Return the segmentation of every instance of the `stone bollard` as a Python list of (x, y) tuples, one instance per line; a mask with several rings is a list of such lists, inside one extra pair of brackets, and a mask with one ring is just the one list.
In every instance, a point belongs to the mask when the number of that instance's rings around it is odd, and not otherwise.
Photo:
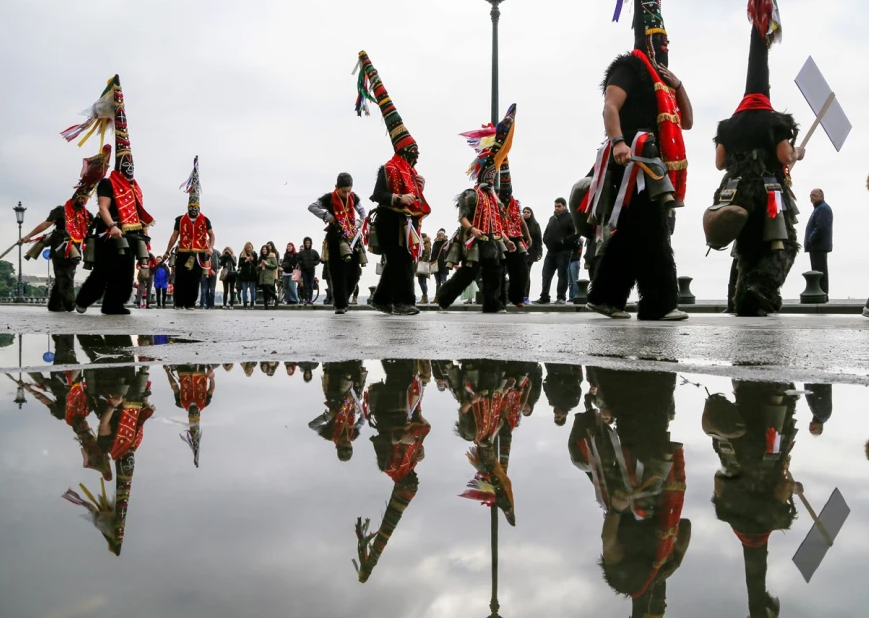
[(693, 277), (682, 276), (678, 277), (679, 293), (678, 303), (681, 305), (694, 305), (696, 302), (696, 298), (690, 289), (690, 285), (693, 280)]
[(800, 302), (803, 304), (821, 304), (829, 302), (827, 296), (820, 287), (820, 281), (823, 273), (819, 271), (808, 271), (802, 274), (806, 280), (806, 288), (804, 292), (800, 294)]
[(369, 296), (367, 300), (367, 304), (370, 305), (373, 303), (373, 297), (376, 290), (376, 286), (371, 286), (367, 289), (369, 289)]
[(578, 291), (572, 302), (578, 305), (583, 305), (587, 304), (588, 300), (587, 294), (588, 288), (590, 281), (583, 279), (577, 280), (577, 285)]
[(483, 303), (483, 295), (481, 291), (477, 291), (475, 299), (475, 304), (482, 305)]

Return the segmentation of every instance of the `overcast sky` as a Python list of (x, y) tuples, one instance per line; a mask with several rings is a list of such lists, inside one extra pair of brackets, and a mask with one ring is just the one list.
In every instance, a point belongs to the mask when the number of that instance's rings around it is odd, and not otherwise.
[[(359, 49), (366, 49), (423, 153), (418, 168), (427, 180), (427, 197), (434, 211), (423, 226), (428, 233), (457, 226), (453, 197), (470, 184), (464, 174), (472, 154), (458, 134), (488, 121), (490, 106), (490, 6), (482, 0), (279, 2), (69, 0), (6, 0), (0, 4), (0, 60), (4, 84), (0, 110), (0, 244), (4, 248), (17, 239), (12, 208), (19, 200), (27, 207), (25, 233), (71, 195), (82, 157), (95, 154), (98, 144), (93, 140), (80, 149), (57, 135), (98, 97), (108, 77), (119, 72), (124, 87), (132, 147), (147, 208), (157, 219), (154, 249), (163, 252), (175, 216), (185, 212), (186, 196), (176, 188), (188, 176), (194, 155), (200, 155), (203, 211), (213, 222), (219, 248), (273, 240), (280, 247), (311, 234), (319, 246), (323, 225), (306, 211), (307, 204), (333, 187), (337, 172), (348, 171), (356, 178), (355, 190), (368, 202), (377, 168), (393, 153), (379, 114), (360, 119), (354, 115), (355, 79), (351, 74)], [(545, 222), (555, 197), (567, 195), (572, 184), (590, 169), (603, 134), (599, 81), (611, 58), (631, 47), (630, 10), (618, 25), (610, 23), (613, 1), (509, 0), (501, 6), (501, 108), (518, 103), (517, 128), (511, 160), (516, 196)], [(801, 237), (811, 209), (808, 193), (821, 185), (835, 214), (834, 251), (830, 258), (832, 298), (865, 297), (869, 292), (864, 241), (868, 224), (866, 184), (868, 165), (859, 158), (859, 143), (866, 139), (868, 84), (854, 68), (869, 49), (861, 24), (869, 21), (869, 8), (857, 0), (827, 2), (781, 1), (785, 42), (772, 50), (772, 100), (777, 109), (794, 113), (805, 132), (814, 117), (792, 80), (811, 54), (835, 91), (855, 128), (840, 154), (820, 129), (812, 139), (806, 160), (794, 169)], [(730, 259), (728, 251), (705, 257), (701, 218), (722, 175), (714, 169), (713, 139), (717, 122), (731, 115), (743, 93), (749, 36), (744, 0), (707, 4), (689, 0), (667, 0), (664, 13), (671, 40), (671, 70), (683, 80), (695, 106), (695, 128), (686, 134), (690, 169), (686, 209), (680, 212), (674, 244), (680, 274), (694, 277), (697, 298), (724, 298)], [(800, 273), (810, 269), (808, 255), (800, 254), (785, 288), (784, 297), (796, 298), (804, 286)], [(41, 275), (46, 265), (31, 263), (24, 272)], [(364, 285), (374, 285), (374, 265), (365, 270)], [(540, 266), (535, 267), (533, 292), (539, 289)]]

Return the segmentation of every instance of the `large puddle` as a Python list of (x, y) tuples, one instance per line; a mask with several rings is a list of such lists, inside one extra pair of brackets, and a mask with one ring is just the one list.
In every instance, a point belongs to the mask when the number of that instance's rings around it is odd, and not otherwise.
[(735, 381), (717, 377), (522, 362), (377, 360), (333, 363), (254, 363), (106, 368), (0, 375), (0, 617), (340, 617), (567, 616), (802, 617), (862, 615), (869, 603), (866, 579), (869, 499), (865, 386)]

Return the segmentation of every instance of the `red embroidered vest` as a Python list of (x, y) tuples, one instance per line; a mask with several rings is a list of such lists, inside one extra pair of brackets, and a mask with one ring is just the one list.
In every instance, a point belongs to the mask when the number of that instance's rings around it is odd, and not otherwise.
[(142, 192), (138, 184), (135, 180), (131, 182), (122, 174), (114, 169), (109, 176), (113, 189), (114, 198), (118, 213), (121, 228), (123, 232), (138, 230), (154, 222), (153, 217), (144, 209)]
[(408, 206), (403, 205), (391, 206), (391, 208), (415, 216), (425, 217), (430, 214), (431, 210), (424, 197), (417, 181), (418, 173), (404, 158), (396, 154), (384, 165), (387, 184), (389, 191), (397, 195), (410, 194), (418, 198), (414, 203)]
[(78, 244), (82, 243), (87, 234), (88, 229), (91, 219), (90, 213), (84, 207), (76, 209), (73, 205), (72, 200), (68, 200), (64, 206), (65, 224), (65, 228), (73, 243)]
[(485, 191), (478, 186), (475, 190), (477, 201), (473, 222), (473, 227), (478, 229), (486, 235), (490, 235), (499, 240), (503, 235), (503, 223), (497, 198), (491, 189)]
[(520, 205), (516, 199), (511, 197), (509, 204), (507, 205), (506, 214), (505, 230), (508, 238), (518, 238), (522, 236), (522, 230), (521, 223), (522, 217)]
[(200, 213), (195, 220), (191, 220), (189, 216), (184, 215), (180, 218), (179, 225), (179, 241), (178, 252), (187, 253), (197, 253), (208, 252), (208, 239), (207, 232), (206, 217)]
[(195, 404), (200, 412), (207, 406), (208, 384), (208, 379), (206, 373), (179, 373), (180, 399), (183, 408), (189, 412), (190, 406)]

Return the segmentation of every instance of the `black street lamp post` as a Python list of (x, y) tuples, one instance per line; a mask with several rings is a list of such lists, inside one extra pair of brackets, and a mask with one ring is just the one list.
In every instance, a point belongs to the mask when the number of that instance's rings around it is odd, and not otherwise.
[(21, 303), (23, 296), (22, 264), (22, 246), (21, 242), (22, 234), (22, 227), (24, 220), (24, 215), (26, 208), (22, 206), (22, 204), (19, 200), (18, 205), (14, 209), (19, 231), (19, 243), (18, 247), (19, 259), (18, 277), (17, 296), (17, 301)]
[(498, 26), (500, 15), (500, 10), (499, 5), (505, 0), (485, 0), (493, 6), (490, 13), (493, 27), (492, 36), (492, 84), (491, 107), (491, 123), (497, 124), (499, 117), (499, 75), (498, 44)]

